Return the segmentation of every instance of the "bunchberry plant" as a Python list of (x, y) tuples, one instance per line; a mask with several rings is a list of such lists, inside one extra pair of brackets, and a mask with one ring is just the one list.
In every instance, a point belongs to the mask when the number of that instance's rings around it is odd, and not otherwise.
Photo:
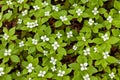
[(0, 0), (0, 80), (120, 80), (120, 0)]

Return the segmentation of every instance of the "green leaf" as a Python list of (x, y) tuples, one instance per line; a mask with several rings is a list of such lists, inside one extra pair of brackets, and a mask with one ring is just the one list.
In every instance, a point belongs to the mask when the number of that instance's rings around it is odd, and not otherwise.
[(78, 71), (76, 70), (80, 70), (80, 65), (76, 63), (73, 63), (69, 64), (69, 67), (72, 68), (72, 69)]
[(32, 60), (33, 65), (36, 66), (37, 66), (39, 61), (38, 58), (36, 58)]
[(118, 28), (120, 28), (120, 24), (119, 19), (118, 20), (114, 20), (113, 23), (114, 26)]
[(115, 0), (114, 3), (114, 8), (117, 8), (115, 9), (120, 10), (120, 1)]
[(42, 24), (48, 21), (49, 18), (45, 17), (41, 19), (41, 22)]
[(29, 55), (30, 54), (34, 52), (35, 52), (36, 49), (35, 46), (30, 47), (28, 50)]
[(30, 55), (27, 56), (27, 61), (30, 62), (34, 61), (33, 60), (33, 57)]
[(101, 59), (102, 56), (98, 53), (91, 53), (90, 55), (93, 60), (97, 60)]
[(101, 65), (104, 67), (102, 68), (107, 68), (105, 67), (109, 64), (105, 61), (107, 60), (102, 59), (104, 60), (101, 60)]
[(116, 37), (110, 37), (110, 38), (107, 42), (107, 43), (112, 44), (116, 44), (120, 39)]
[(94, 80), (100, 80), (96, 77), (93, 76), (89, 79)]
[(6, 67), (5, 69), (5, 73), (9, 73), (12, 69), (12, 67)]
[(47, 28), (46, 26), (45, 32), (48, 36), (49, 35), (51, 34), (51, 27), (49, 25)]
[(8, 6), (7, 5), (3, 5), (2, 8), (2, 12), (8, 9)]
[(62, 26), (62, 22), (60, 21), (56, 21), (55, 23), (55, 27), (59, 27)]
[(4, 80), (12, 80), (12, 79), (11, 75), (6, 75), (5, 77), (4, 75)]
[(88, 68), (88, 72), (89, 74), (93, 74), (97, 72), (98, 72), (97, 69), (92, 66), (89, 66)]
[(73, 4), (74, 2), (74, 0), (69, 0), (69, 3)]
[(95, 38), (94, 37), (93, 42), (97, 44), (100, 44), (104, 41), (100, 38)]
[(52, 78), (53, 74), (49, 72), (49, 73), (46, 74), (47, 79), (48, 78)]
[(4, 14), (3, 18), (8, 19), (12, 16), (12, 12), (7, 12), (9, 13)]
[(65, 69), (65, 74), (69, 74), (72, 70), (73, 69), (67, 69), (66, 71)]
[(75, 14), (75, 10), (69, 10), (70, 15), (71, 14)]
[(59, 14), (62, 16), (63, 16), (67, 15), (67, 11), (66, 10), (62, 10), (62, 12), (61, 10)]
[(120, 30), (118, 29), (112, 29), (112, 32), (113, 36), (118, 36), (120, 34)]
[(0, 28), (1, 28), (3, 24), (2, 25), (2, 21), (0, 21)]
[(53, 12), (52, 15), (53, 18), (58, 19), (59, 19), (60, 15), (59, 16), (58, 12)]
[(63, 23), (67, 25), (70, 25), (71, 24), (70, 21), (64, 21)]
[(8, 29), (5, 27), (4, 26), (3, 31), (4, 33), (8, 33)]
[(58, 53), (58, 54), (65, 55), (66, 55), (66, 50), (65, 49), (60, 47), (60, 48), (57, 49)]
[(38, 43), (37, 47), (36, 47), (39, 52), (43, 52), (43, 50), (40, 43), (39, 45)]
[(91, 32), (91, 29), (89, 27), (85, 27), (85, 25), (81, 30), (81, 32)]
[(13, 35), (15, 36), (11, 36), (10, 39), (11, 40), (16, 40), (17, 39), (17, 35)]
[(4, 57), (2, 61), (4, 63), (8, 62), (9, 61), (9, 57)]
[(70, 77), (69, 76), (65, 76), (64, 75), (63, 80), (70, 80)]
[(86, 0), (81, 0), (81, 2), (85, 4), (86, 2)]
[(106, 58), (107, 62), (112, 63), (117, 63), (119, 61), (114, 57), (111, 56), (107, 58), (107, 60)]
[(101, 64), (101, 61), (103, 60), (97, 60), (95, 63), (96, 66)]
[(20, 62), (20, 60), (18, 56), (16, 55), (11, 55), (10, 57), (13, 63), (14, 62)]
[(120, 30), (118, 29), (112, 29), (112, 32), (113, 36), (118, 36), (120, 32)]
[(9, 31), (9, 35), (11, 36), (15, 34), (15, 27), (11, 28)]

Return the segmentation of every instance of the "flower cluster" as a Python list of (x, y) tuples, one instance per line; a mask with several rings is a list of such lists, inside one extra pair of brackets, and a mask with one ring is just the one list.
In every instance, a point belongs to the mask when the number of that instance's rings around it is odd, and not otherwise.
[(4, 75), (5, 73), (4, 72), (4, 68), (0, 67), (0, 76)]
[(81, 68), (81, 71), (86, 70), (87, 70), (88, 63), (82, 63), (84, 64), (80, 64)]
[(117, 0), (113, 0), (114, 5), (108, 0), (0, 0), (0, 12), (1, 10), (0, 17), (0, 80), (8, 80), (6, 79), (14, 80), (20, 79), (31, 80), (45, 80), (49, 79), (54, 80), (101, 80), (103, 79), (108, 80), (110, 79), (119, 80), (119, 76), (120, 70), (119, 66), (120, 62), (119, 58), (120, 38), (120, 16), (120, 2)]
[(62, 77), (65, 73), (65, 71), (59, 70), (57, 76), (58, 76)]
[(27, 67), (25, 68), (27, 68), (29, 73), (31, 73), (34, 68), (32, 64), (33, 63), (29, 63)]
[(37, 26), (38, 26), (37, 20), (33, 22), (27, 22), (27, 27), (29, 28), (33, 28)]

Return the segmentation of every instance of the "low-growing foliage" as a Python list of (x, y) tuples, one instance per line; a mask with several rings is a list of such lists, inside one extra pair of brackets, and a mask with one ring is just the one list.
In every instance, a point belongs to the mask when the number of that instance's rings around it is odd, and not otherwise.
[(120, 0), (0, 0), (0, 80), (109, 80), (111, 79), (116, 80), (120, 80)]

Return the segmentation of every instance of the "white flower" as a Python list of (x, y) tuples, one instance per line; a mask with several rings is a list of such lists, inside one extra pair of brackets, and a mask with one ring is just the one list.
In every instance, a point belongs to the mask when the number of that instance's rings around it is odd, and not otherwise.
[(57, 38), (59, 38), (63, 35), (59, 32), (56, 34)]
[(53, 5), (52, 8), (53, 10), (58, 11), (58, 7)]
[(95, 15), (99, 13), (99, 12), (95, 6), (94, 10), (92, 10), (92, 13)]
[(19, 71), (15, 74), (18, 76), (22, 75), (21, 74)]
[(120, 37), (120, 33), (118, 36)]
[(34, 28), (35, 27), (38, 26), (38, 23), (36, 19), (33, 23)]
[(8, 10), (8, 13), (12, 13), (12, 10)]
[(94, 25), (97, 25), (99, 23), (95, 22)]
[(85, 74), (87, 75), (83, 76), (83, 79), (86, 80), (90, 80), (89, 74)]
[(3, 38), (6, 40), (8, 40), (9, 36), (5, 33), (4, 32)]
[(77, 46), (75, 44), (73, 47), (73, 50), (77, 50)]
[(27, 67), (25, 68), (27, 68), (29, 73), (31, 73), (34, 68), (32, 64), (33, 63), (29, 63)]
[(8, 10), (8, 13), (12, 13), (12, 10)]
[(32, 78), (27, 79), (30, 80), (32, 80)]
[(73, 33), (74, 32), (70, 31), (68, 32), (67, 33), (67, 38), (69, 38), (73, 37)]
[(48, 5), (48, 4), (45, 0), (42, 4), (44, 7)]
[(87, 3), (89, 0), (86, 0)]
[(19, 47), (23, 47), (24, 46), (24, 42), (22, 41), (20, 42), (19, 43)]
[(5, 56), (10, 56), (11, 54), (11, 49), (7, 49), (9, 50), (5, 50), (4, 55)]
[(49, 54), (48, 53), (48, 51), (44, 50), (43, 53), (45, 55)]
[(24, 0), (18, 0), (17, 2), (21, 4), (21, 2), (22, 4)]
[(107, 21), (111, 23), (113, 19), (111, 16), (108, 16)]
[(18, 19), (18, 22), (16, 23), (21, 24), (22, 23), (22, 19)]
[(23, 10), (25, 11), (22, 11), (22, 16), (23, 16), (27, 15), (28, 11), (27, 10)]
[(88, 23), (90, 26), (94, 24), (94, 20), (93, 20), (90, 18), (88, 22)]
[(102, 36), (100, 37), (105, 41), (109, 39), (108, 34), (106, 34)]
[(85, 41), (86, 41), (86, 39), (83, 35), (82, 40)]
[(61, 46), (57, 43), (59, 42), (54, 42), (54, 44), (52, 44), (52, 46), (54, 49), (55, 50), (59, 47)]
[(38, 26), (37, 20), (33, 22), (27, 22), (27, 27), (29, 28), (33, 28), (37, 26)]
[(50, 64), (51, 62), (54, 66), (56, 63), (57, 59), (56, 59), (53, 57), (51, 57)]
[(114, 72), (113, 72), (109, 74), (109, 77), (112, 79), (115, 77)]
[(38, 41), (37, 39), (32, 39), (32, 44), (33, 44), (37, 45)]
[(79, 17), (83, 12), (81, 9), (78, 9), (76, 12)]
[(4, 68), (0, 67), (0, 76), (4, 75), (5, 73), (4, 72)]
[(59, 70), (57, 76), (58, 76), (62, 77), (65, 73), (65, 71)]
[(50, 16), (50, 11), (46, 11), (45, 14), (45, 16)]
[(94, 52), (97, 52), (98, 51), (96, 47), (94, 47)]
[(110, 56), (109, 53), (110, 52), (103, 52), (103, 58), (105, 59)]
[(6, 1), (7, 5), (11, 5), (12, 4), (11, 0), (8, 0)]
[(33, 22), (27, 22), (27, 27), (29, 28), (33, 28), (34, 27), (32, 23)]
[(62, 21), (63, 22), (68, 20), (69, 19), (65, 16), (60, 16), (60, 18)]
[(41, 8), (37, 5), (33, 6), (33, 7), (35, 11), (40, 9)]
[(82, 63), (84, 64), (80, 64), (81, 68), (81, 71), (86, 70), (87, 70), (88, 63)]
[(56, 67), (54, 65), (51, 69), (53, 72), (56, 71)]
[(85, 56), (86, 55), (90, 54), (90, 48), (86, 48), (86, 50), (83, 50)]
[(117, 12), (120, 14), (120, 11)]
[(120, 60), (119, 59), (118, 64), (120, 64)]
[(74, 2), (73, 7), (76, 7), (78, 5), (75, 3)]
[(43, 36), (41, 36), (41, 40), (43, 40), (43, 42), (49, 41), (49, 38), (45, 35)]
[(46, 71), (40, 71), (38, 75), (38, 77), (44, 77), (46, 73)]

